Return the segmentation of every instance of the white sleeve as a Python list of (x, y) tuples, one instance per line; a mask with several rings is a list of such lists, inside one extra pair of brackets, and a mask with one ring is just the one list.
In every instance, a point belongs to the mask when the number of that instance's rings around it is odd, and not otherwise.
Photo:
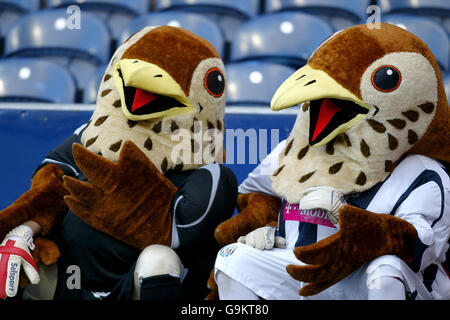
[(241, 184), (238, 189), (239, 193), (246, 193), (257, 192), (279, 197), (272, 188), (272, 182), (270, 179), (270, 177), (274, 171), (278, 168), (279, 158), (280, 153), (285, 149), (286, 140), (284, 140), (279, 143), (263, 161), (255, 168)]
[(450, 189), (439, 185), (435, 181), (430, 181), (418, 187), (410, 193), (408, 197), (402, 202), (395, 212), (395, 216), (403, 219), (409, 222), (416, 228), (418, 235), (418, 240), (416, 246), (416, 253), (414, 266), (415, 272), (422, 270), (433, 263), (444, 261), (446, 252), (448, 249), (448, 240), (450, 232)]

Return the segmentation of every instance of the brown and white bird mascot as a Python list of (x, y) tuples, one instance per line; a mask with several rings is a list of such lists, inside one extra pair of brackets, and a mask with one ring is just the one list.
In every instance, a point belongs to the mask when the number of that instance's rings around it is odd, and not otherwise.
[(0, 247), (0, 297), (16, 296), (21, 265), (32, 284), (39, 283), (38, 262), (49, 265), (57, 261), (57, 287), (38, 289), (39, 285), (29, 285), (32, 298), (43, 292), (49, 299), (179, 299), (187, 295), (191, 298), (204, 298), (207, 280), (218, 248), (213, 235), (215, 226), (233, 214), (237, 193), (236, 180), (232, 172), (222, 165), (225, 97), (225, 74), (223, 62), (214, 47), (207, 41), (184, 29), (164, 26), (145, 28), (136, 33), (116, 50), (107, 68), (98, 92), (96, 107), (89, 122), (48, 154), (34, 175), (32, 188), (9, 207), (0, 212), (0, 237), (5, 239)]
[[(214, 279), (210, 278), (209, 284), (224, 299), (235, 298), (296, 299), (301, 298), (336, 299), (450, 299), (450, 278), (444, 267), (449, 248), (450, 224), (450, 179), (445, 167), (450, 161), (450, 113), (439, 68), (435, 58), (424, 42), (406, 30), (383, 22), (379, 29), (371, 29), (364, 25), (355, 26), (335, 33), (318, 47), (305, 66), (299, 69), (278, 88), (271, 102), (272, 110), (279, 110), (303, 103), (291, 133), (255, 170), (240, 187), (239, 203), (244, 207), (240, 214), (219, 226), (216, 231), (216, 238), (226, 243), (238, 241), (223, 248), (216, 259)], [(268, 194), (258, 194), (258, 190), (273, 190)], [(248, 225), (255, 229), (248, 233)]]

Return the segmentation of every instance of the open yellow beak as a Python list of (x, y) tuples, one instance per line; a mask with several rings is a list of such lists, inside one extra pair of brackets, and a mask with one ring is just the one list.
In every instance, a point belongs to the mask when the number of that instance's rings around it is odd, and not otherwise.
[(158, 118), (168, 117), (192, 112), (193, 106), (178, 83), (164, 70), (158, 66), (138, 59), (121, 59), (115, 66), (113, 74), (114, 82), (119, 93), (123, 112), (126, 117), (131, 120), (136, 121)]
[(310, 145), (322, 145), (327, 143), (333, 139), (338, 135), (350, 129), (356, 122), (365, 117), (370, 107), (350, 91), (344, 88), (325, 72), (306, 65), (298, 70), (287, 79), (276, 91), (271, 101), (271, 106), (272, 110), (277, 111), (297, 105), (306, 102), (310, 102)]

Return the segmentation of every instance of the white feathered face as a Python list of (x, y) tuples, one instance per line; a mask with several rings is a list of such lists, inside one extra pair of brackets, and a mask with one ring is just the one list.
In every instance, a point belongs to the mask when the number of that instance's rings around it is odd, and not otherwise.
[(294, 73), (276, 92), (272, 101), (272, 109), (277, 110), (303, 103), (292, 131), (287, 141), (287, 146), (280, 156), (280, 166), (273, 174), (273, 188), (291, 203), (298, 203), (305, 189), (312, 186), (323, 185), (334, 187), (345, 194), (364, 191), (386, 178), (401, 158), (424, 136), (434, 117), (438, 101), (438, 89), (436, 72), (430, 62), (421, 53), (400, 51), (386, 54), (371, 63), (365, 70), (359, 80), (359, 92), (352, 92), (342, 86), (326, 72), (307, 65)]
[[(222, 162), (225, 98), (225, 69), (222, 61), (217, 55), (206, 56), (198, 61), (196, 65), (186, 67), (190, 74), (185, 74), (171, 65), (167, 70), (163, 68), (168, 62), (153, 64), (150, 58), (139, 56), (135, 58), (126, 55), (128, 49), (156, 28), (145, 28), (134, 35), (118, 49), (112, 58), (99, 89), (96, 108), (87, 127), (83, 133), (81, 141), (88, 149), (116, 162), (123, 144), (127, 140), (133, 141), (163, 173), (170, 169), (179, 170), (190, 170), (210, 162)], [(180, 28), (160, 27), (165, 29), (166, 35), (170, 37), (171, 32), (180, 33)], [(189, 54), (189, 47), (181, 49), (185, 56)], [(175, 50), (168, 46), (166, 50)], [(194, 36), (190, 41), (195, 42)], [(185, 37), (192, 37), (189, 33)], [(150, 40), (148, 45), (152, 45)]]

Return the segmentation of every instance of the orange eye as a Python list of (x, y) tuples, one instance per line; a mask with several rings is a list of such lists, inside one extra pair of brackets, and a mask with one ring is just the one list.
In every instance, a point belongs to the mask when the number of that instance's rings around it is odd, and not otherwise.
[(209, 69), (206, 74), (204, 80), (204, 84), (205, 88), (208, 92), (208, 93), (217, 98), (223, 95), (225, 87), (225, 80), (224, 76), (220, 70), (216, 67)]
[(391, 65), (383, 65), (375, 70), (372, 75), (372, 84), (374, 88), (382, 92), (391, 92), (395, 90), (399, 87), (402, 79), (400, 71), (395, 67)]

